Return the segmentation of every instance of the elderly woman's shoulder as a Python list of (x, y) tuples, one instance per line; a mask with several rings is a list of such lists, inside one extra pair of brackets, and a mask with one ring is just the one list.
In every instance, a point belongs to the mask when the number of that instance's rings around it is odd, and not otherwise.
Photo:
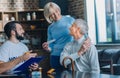
[(69, 15), (66, 15), (62, 17), (65, 18), (63, 19), (70, 21), (74, 21), (75, 19)]
[(69, 18), (73, 18), (73, 17), (69, 15), (65, 15), (62, 17)]

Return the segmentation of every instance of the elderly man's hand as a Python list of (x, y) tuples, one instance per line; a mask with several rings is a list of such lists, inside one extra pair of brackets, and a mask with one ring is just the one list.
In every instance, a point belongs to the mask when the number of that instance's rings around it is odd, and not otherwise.
[(84, 42), (82, 46), (78, 52), (78, 54), (79, 56), (85, 53), (89, 48), (91, 44), (91, 41), (89, 37), (84, 41)]

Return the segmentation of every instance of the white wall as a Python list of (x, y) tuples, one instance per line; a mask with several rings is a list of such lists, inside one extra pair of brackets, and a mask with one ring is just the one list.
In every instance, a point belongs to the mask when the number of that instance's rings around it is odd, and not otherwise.
[[(106, 17), (105, 13), (106, 15), (105, 10), (105, 0), (95, 0), (96, 2), (96, 8), (97, 20), (99, 32), (98, 30), (99, 40), (99, 42), (106, 42), (107, 41), (107, 37), (106, 26)], [(101, 5), (102, 5), (102, 6), (101, 7)]]
[(96, 44), (96, 31), (95, 22), (95, 18), (94, 5), (94, 0), (86, 0), (86, 11), (87, 17), (87, 21), (89, 28), (89, 33), (88, 31), (89, 36), (91, 39), (93, 44)]

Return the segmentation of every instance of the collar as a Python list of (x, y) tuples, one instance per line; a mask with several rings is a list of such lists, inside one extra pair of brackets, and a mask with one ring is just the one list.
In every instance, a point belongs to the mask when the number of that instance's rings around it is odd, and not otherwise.
[(82, 36), (82, 37), (77, 40), (74, 41), (77, 42), (79, 44), (83, 43), (86, 39), (85, 35)]

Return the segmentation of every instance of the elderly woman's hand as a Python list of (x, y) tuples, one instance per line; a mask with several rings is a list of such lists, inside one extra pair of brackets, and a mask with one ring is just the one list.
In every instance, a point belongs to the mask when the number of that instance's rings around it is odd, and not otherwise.
[(78, 55), (81, 55), (85, 53), (89, 48), (91, 44), (91, 41), (89, 37), (84, 41), (84, 42), (82, 46), (78, 52)]
[(44, 42), (42, 45), (43, 49), (47, 50), (45, 51), (50, 51), (50, 49), (47, 42)]

